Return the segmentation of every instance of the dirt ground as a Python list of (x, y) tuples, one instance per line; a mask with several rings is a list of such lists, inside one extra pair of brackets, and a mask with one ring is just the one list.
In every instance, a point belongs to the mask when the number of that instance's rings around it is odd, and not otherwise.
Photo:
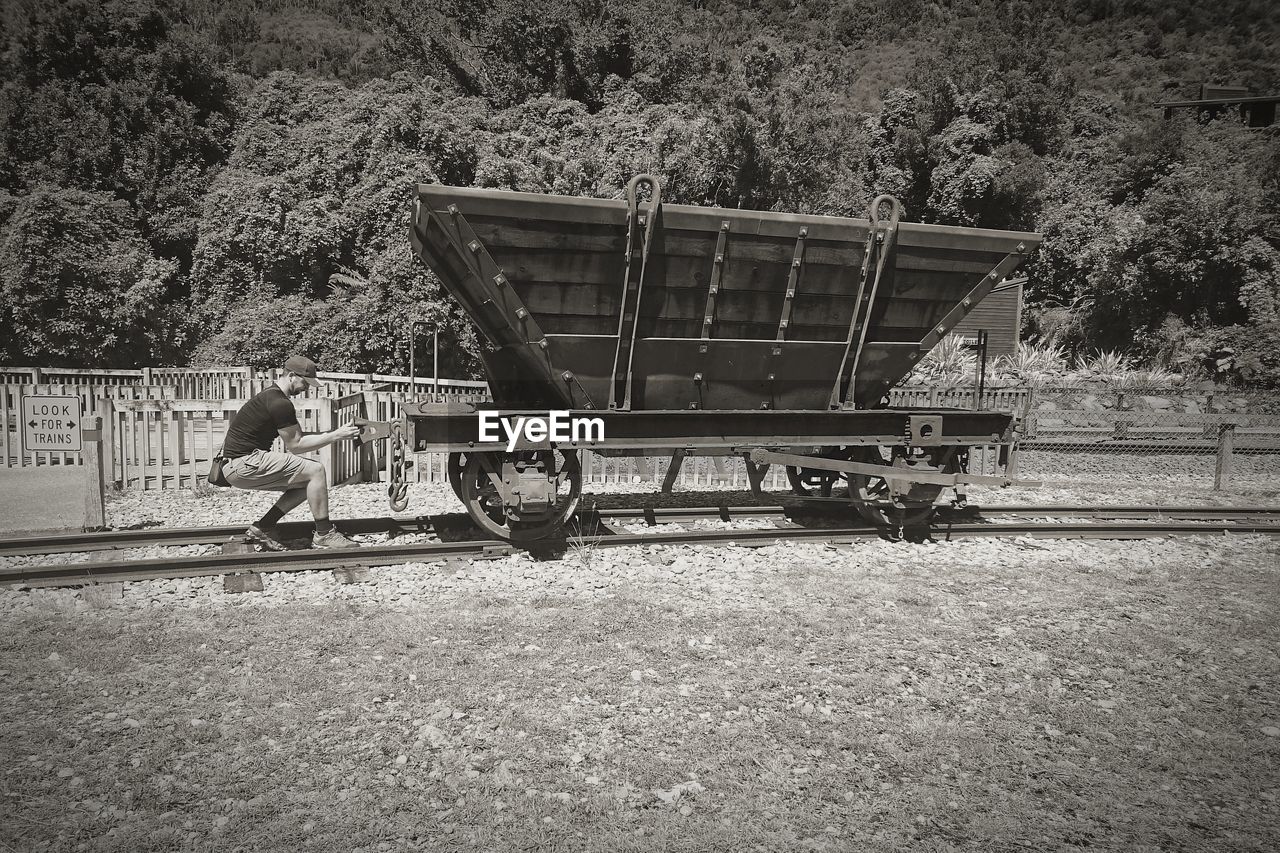
[(338, 586), (328, 574), (270, 575), (261, 595), (229, 596), (217, 580), (156, 582), (76, 591), (0, 592), (0, 766), (4, 766), (0, 849), (18, 850), (170, 851), (593, 850), (1273, 850), (1280, 846), (1280, 710), (1279, 543), (1257, 537), (1222, 537), (1121, 543), (1014, 541), (748, 548), (580, 549), (553, 563), (518, 555), (494, 561), (376, 569), (371, 583)]

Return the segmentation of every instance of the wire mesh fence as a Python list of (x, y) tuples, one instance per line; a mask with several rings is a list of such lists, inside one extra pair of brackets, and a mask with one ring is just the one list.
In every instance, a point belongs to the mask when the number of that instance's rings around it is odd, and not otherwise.
[(1212, 490), (1268, 491), (1280, 488), (1280, 395), (1272, 392), (1211, 388), (1036, 388), (1024, 402), (1018, 469), (1023, 477), (1076, 485), (1140, 487), (1167, 491), (1171, 498)]
[[(1143, 387), (1119, 378), (1112, 382), (1050, 386), (996, 386), (977, 391), (973, 386), (929, 386), (893, 388), (887, 403), (895, 407), (984, 409), (1010, 411), (1019, 416), (1019, 440), (1012, 467), (1005, 466), (1007, 455), (996, 447), (971, 448), (967, 471), (979, 474), (1003, 474), (1086, 490), (1137, 489), (1166, 494), (1171, 501), (1214, 490), (1248, 494), (1280, 492), (1280, 392), (1211, 386)], [(335, 381), (349, 381), (360, 390), (345, 397), (332, 397), (338, 423), (356, 414), (376, 420), (396, 419), (408, 384), (385, 385), (398, 377), (331, 374)], [(125, 380), (137, 383), (160, 369), (142, 371), (101, 371), (94, 384), (57, 387), (58, 392), (82, 395), (87, 414), (106, 401), (117, 410), (138, 397), (173, 398), (175, 387), (111, 385)], [(584, 467), (584, 479), (591, 484), (661, 484), (671, 466), (671, 457), (609, 458), (592, 454), (592, 464)], [(685, 461), (674, 482), (677, 488), (745, 488), (747, 479), (740, 459), (694, 456)], [(54, 393), (55, 386), (0, 386), (0, 422), (0, 467), (25, 464), (17, 438), (16, 407), (21, 393)], [(373, 480), (385, 474), (385, 447), (346, 451), (335, 463), (334, 482)], [(202, 372), (190, 390), (216, 402), (245, 394), (225, 392), (232, 372), (249, 384), (266, 382), (263, 378), (244, 379), (241, 367)], [(411, 478), (442, 483), (448, 479), (445, 458), (424, 454)], [(484, 399), (475, 383), (456, 383), (446, 391), (456, 399)], [(184, 464), (207, 465), (208, 448), (188, 441)], [(788, 490), (785, 471), (775, 466), (767, 475), (765, 488)], [(183, 484), (183, 477), (141, 479), (160, 488)], [(136, 468), (164, 464), (144, 455)], [(79, 459), (66, 457), (61, 464), (75, 464)], [(210, 385), (205, 373), (219, 381)]]

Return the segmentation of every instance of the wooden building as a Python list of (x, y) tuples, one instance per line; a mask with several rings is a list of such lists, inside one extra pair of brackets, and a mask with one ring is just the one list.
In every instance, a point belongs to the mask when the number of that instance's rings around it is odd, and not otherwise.
[(967, 342), (976, 342), (978, 331), (985, 330), (988, 334), (988, 356), (1010, 355), (1014, 353), (1020, 336), (1023, 290), (1026, 278), (1009, 281), (997, 286), (954, 327), (953, 334), (961, 335)]
[(1208, 119), (1217, 118), (1226, 114), (1236, 115), (1249, 128), (1268, 128), (1276, 124), (1276, 107), (1280, 100), (1280, 95), (1254, 95), (1245, 87), (1202, 84), (1200, 98), (1193, 100), (1158, 102), (1155, 106), (1163, 108), (1165, 118), (1171, 118), (1178, 110), (1191, 110)]

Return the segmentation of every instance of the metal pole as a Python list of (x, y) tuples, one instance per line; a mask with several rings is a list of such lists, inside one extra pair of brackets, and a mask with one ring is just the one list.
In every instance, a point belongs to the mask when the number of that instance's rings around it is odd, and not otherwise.
[(979, 330), (977, 334), (977, 342), (976, 346), (978, 358), (976, 367), (974, 409), (980, 410), (982, 398), (985, 388), (985, 376), (987, 360), (988, 340), (988, 333), (984, 330)]
[(433, 402), (439, 401), (435, 395), (439, 395), (438, 346), (438, 328), (433, 333)]
[(1219, 429), (1219, 440), (1216, 457), (1214, 491), (1222, 491), (1228, 488), (1232, 477), (1234, 432), (1236, 427), (1236, 423), (1223, 423)]
[(410, 328), (409, 340), (410, 356), (410, 386), (408, 396), (408, 400), (413, 400), (416, 389), (416, 340), (415, 336), (416, 328), (416, 323), (411, 323)]
[(409, 400), (417, 400), (416, 371), (416, 344), (418, 327), (425, 325), (425, 321), (411, 321), (410, 328), (409, 342), (410, 348), (410, 381)]

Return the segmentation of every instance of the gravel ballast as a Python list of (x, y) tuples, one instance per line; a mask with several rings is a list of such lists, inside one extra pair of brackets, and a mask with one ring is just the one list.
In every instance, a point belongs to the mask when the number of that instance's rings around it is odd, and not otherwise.
[[(971, 540), (933, 543), (781, 544), (762, 547), (572, 547), (558, 559), (510, 557), (372, 568), (367, 582), (341, 584), (328, 572), (267, 574), (262, 593), (232, 594), (215, 578), (0, 593), (0, 746), (5, 758), (0, 849), (114, 851), (655, 850), (1276, 849), (1280, 744), (1278, 543), (1262, 537), (1228, 535), (1135, 541)], [(171, 492), (112, 501), (115, 523), (219, 524), (246, 521), (260, 511), (251, 492), (176, 500)], [(385, 493), (377, 486), (334, 489), (334, 518), (385, 514)], [(417, 487), (416, 504), (459, 510), (447, 488)], [(705, 506), (710, 496), (685, 492), (675, 499)]]

